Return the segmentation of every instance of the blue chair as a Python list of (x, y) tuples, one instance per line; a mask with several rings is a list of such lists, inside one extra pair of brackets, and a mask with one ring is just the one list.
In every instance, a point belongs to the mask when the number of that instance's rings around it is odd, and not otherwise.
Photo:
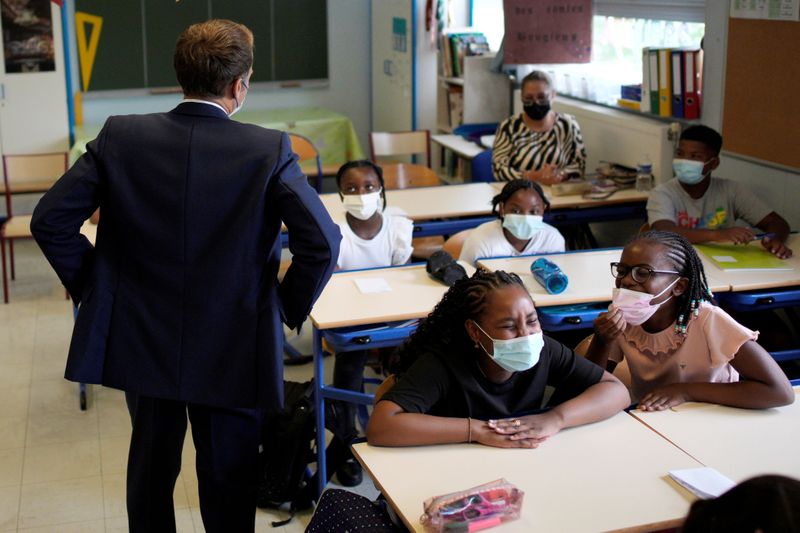
[(472, 182), (492, 182), (494, 179), (492, 168), (492, 150), (489, 149), (482, 152), (472, 159), (471, 166)]

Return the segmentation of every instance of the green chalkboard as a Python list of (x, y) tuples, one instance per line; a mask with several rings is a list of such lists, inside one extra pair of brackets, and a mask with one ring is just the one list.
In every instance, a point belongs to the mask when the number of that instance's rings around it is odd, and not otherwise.
[[(98, 17), (103, 20), (87, 87), (83, 76), (82, 87), (83, 91), (177, 87), (172, 63), (174, 47), (180, 32), (190, 24), (212, 18), (226, 18), (245, 24), (253, 31), (255, 42), (255, 61), (252, 82), (286, 82), (328, 79), (327, 0), (179, 0), (76, 0), (76, 24), (83, 22), (85, 29), (85, 42), (76, 44), (81, 62), (92, 56), (86, 53), (92, 40), (92, 31), (96, 31)], [(83, 63), (80, 70), (87, 71)]]

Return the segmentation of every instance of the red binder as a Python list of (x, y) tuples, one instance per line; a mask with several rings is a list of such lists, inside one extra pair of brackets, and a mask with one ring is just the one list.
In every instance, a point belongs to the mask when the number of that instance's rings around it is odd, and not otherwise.
[(684, 56), (684, 118), (689, 119), (698, 119), (700, 116), (700, 101), (701, 87), (700, 89), (702, 67), (700, 57), (701, 52), (698, 50), (688, 50), (683, 52)]

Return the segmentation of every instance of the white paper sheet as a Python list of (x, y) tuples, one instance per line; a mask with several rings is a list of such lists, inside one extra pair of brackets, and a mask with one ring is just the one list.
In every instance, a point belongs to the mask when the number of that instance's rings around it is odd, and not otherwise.
[(722, 494), (731, 488), (735, 486), (734, 482), (713, 468), (707, 467), (669, 471), (669, 476), (679, 484), (700, 498), (705, 499), (716, 497)]
[(383, 278), (359, 278), (353, 280), (362, 294), (378, 293), (387, 292), (391, 292), (391, 288), (387, 281)]

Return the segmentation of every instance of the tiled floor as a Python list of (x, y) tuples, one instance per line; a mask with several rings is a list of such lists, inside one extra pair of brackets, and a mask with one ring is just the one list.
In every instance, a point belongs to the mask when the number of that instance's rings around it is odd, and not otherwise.
[[(130, 423), (122, 392), (97, 386), (90, 386), (88, 411), (79, 411), (77, 385), (62, 379), (72, 323), (72, 310), (56, 277), (32, 241), (21, 241), (16, 244), (17, 281), (11, 282), (11, 304), (0, 306), (0, 531), (51, 532), (121, 532), (127, 530), (125, 499), (125, 479)], [(178, 532), (204, 532), (200, 516), (191, 433), (187, 432), (182, 471), (176, 486), (174, 497)], [(311, 512), (302, 513), (291, 523), (281, 528), (270, 528), (270, 521), (285, 518), (285, 512), (270, 513), (258, 510), (256, 531), (303, 531)], [(303, 381), (311, 377), (311, 364), (298, 367), (287, 367), (286, 378)], [(377, 493), (371, 481), (365, 475), (365, 482), (354, 490), (374, 498)], [(330, 368), (332, 357), (325, 360)]]

